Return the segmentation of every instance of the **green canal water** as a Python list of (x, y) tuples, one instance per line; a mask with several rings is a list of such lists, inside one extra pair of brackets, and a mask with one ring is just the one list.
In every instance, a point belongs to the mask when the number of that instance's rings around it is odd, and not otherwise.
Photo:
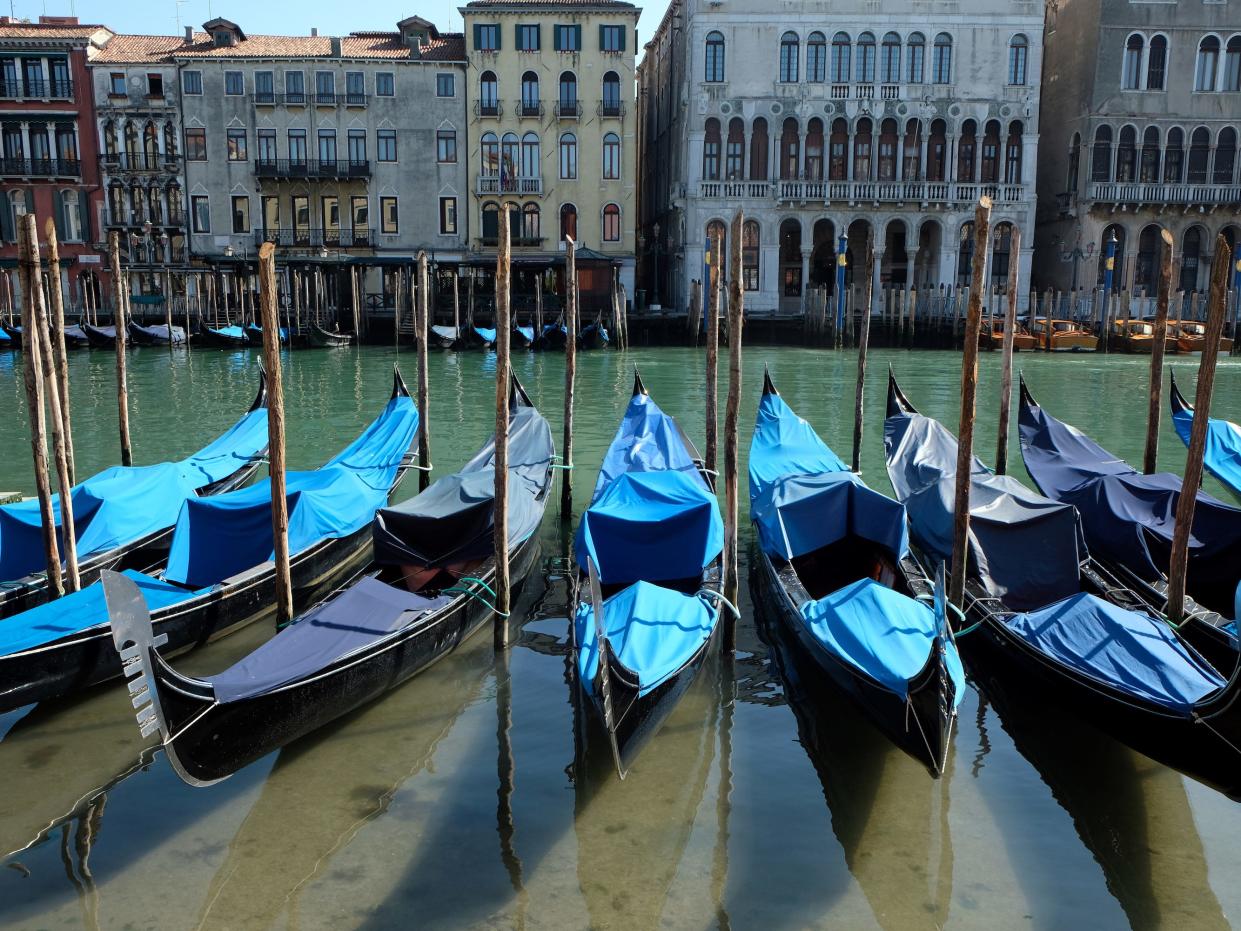
[[(963, 700), (946, 776), (938, 782), (880, 738), (851, 708), (797, 686), (745, 591), (735, 661), (709, 667), (625, 780), (590, 784), (574, 771), (574, 712), (568, 681), (564, 536), (553, 504), (542, 527), (543, 565), (520, 594), (510, 655), (497, 659), (485, 634), (384, 699), (208, 788), (189, 789), (139, 736), (124, 688), (105, 687), (73, 700), (0, 715), (0, 927), (177, 929), (446, 928), (1065, 928), (1217, 928), (1241, 921), (1241, 808), (1026, 694), (993, 703), (970, 688)], [(254, 394), (256, 354), (140, 350), (130, 356), (135, 461), (152, 462), (188, 453), (229, 425)], [(413, 354), (370, 348), (286, 355), (290, 465), (311, 468), (349, 441), (386, 400), (394, 360), (414, 379)], [(582, 355), (579, 362), (575, 477), (580, 511), (628, 396), (635, 365), (657, 401), (697, 439), (703, 432), (702, 353), (669, 348)], [(1141, 458), (1146, 404), (1145, 361), (1129, 357), (1017, 357), (1044, 406), (1131, 461)], [(786, 398), (847, 459), (856, 361), (852, 354), (758, 347), (747, 349), (741, 413), (743, 468), (765, 361)], [(443, 354), (431, 359), (432, 452), (437, 475), (457, 469), (492, 430), (494, 357)], [(881, 445), (883, 388), (889, 363), (920, 410), (956, 425), (959, 355), (885, 351), (872, 354), (862, 472), (870, 483), (888, 492)], [(87, 475), (118, 459), (112, 357), (81, 351), (70, 362), (78, 472)], [(33, 489), (17, 354), (0, 353), (0, 398), (11, 415), (0, 433), (0, 491)], [(563, 356), (521, 354), (514, 367), (560, 435)], [(216, 672), (272, 634), (263, 622), (177, 661), (188, 672)], [(978, 451), (993, 462), (999, 358), (981, 359)], [(1241, 366), (1228, 360), (1218, 376), (1215, 412), (1241, 420)], [(1181, 471), (1185, 453), (1165, 413), (1160, 464)], [(1014, 473), (1026, 479), (1015, 437), (1009, 453)], [(1192, 386), (1193, 360), (1170, 363)]]

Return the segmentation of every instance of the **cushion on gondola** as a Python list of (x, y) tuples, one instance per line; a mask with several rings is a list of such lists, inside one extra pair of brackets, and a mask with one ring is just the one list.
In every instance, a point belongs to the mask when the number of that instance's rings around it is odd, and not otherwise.
[(594, 492), (594, 500), (598, 499), (603, 490), (625, 473), (669, 471), (682, 472), (706, 491), (707, 486), (699, 471), (682, 432), (674, 419), (665, 414), (647, 394), (637, 394), (632, 397), (625, 414), (601, 465)]
[(816, 475), (824, 473), (848, 472), (847, 466), (820, 438), (809, 424), (792, 410), (778, 394), (765, 393), (760, 403), (749, 458), (749, 480), (751, 504), (773, 483), (788, 475)]
[[(102, 585), (96, 582), (75, 593), (68, 594), (57, 600), (40, 605), (0, 622), (0, 657), (45, 644), (109, 621)], [(160, 580), (133, 570), (126, 570), (122, 573), (137, 583), (149, 610), (153, 611), (191, 599), (199, 593)], [(103, 648), (111, 650), (110, 642)]]
[(1225, 685), (1227, 680), (1189, 652), (1168, 624), (1137, 612), (1128, 611), (1088, 594), (1079, 594), (1037, 611), (1014, 615), (1007, 619), (1008, 628), (1045, 656), (1124, 693), (1173, 710), (1184, 712)]
[[(718, 612), (711, 602), (701, 596), (692, 596), (644, 582), (636, 582), (604, 601), (604, 628), (613, 652), (623, 665), (637, 676), (640, 695), (645, 695), (679, 670), (701, 647), (710, 636), (718, 620)], [(579, 605), (575, 620), (575, 634), (578, 647), (577, 661), (581, 682), (591, 692), (598, 667), (598, 648), (593, 609), (589, 604)]]
[[(828, 651), (896, 694), (907, 697), (909, 681), (924, 668), (944, 628), (942, 619), (928, 606), (869, 579), (862, 579), (819, 599), (804, 603), (800, 608), (801, 620), (810, 634)], [(955, 647), (944, 651), (945, 666), (954, 685), (956, 701), (960, 702), (964, 692), (964, 673)]]
[(332, 600), (311, 610), (235, 665), (206, 680), (212, 684), (217, 701), (230, 702), (255, 697), (297, 680), (306, 678), (416, 621), (422, 616), (451, 602), (450, 595), (431, 599), (389, 586), (368, 576)]
[[(1210, 417), (1208, 423), (1204, 460), (1206, 469), (1236, 494), (1241, 494), (1241, 427), (1229, 421)], [(1176, 432), (1188, 447), (1194, 415), (1191, 409), (1175, 408), (1172, 417)]]
[(849, 537), (868, 540), (885, 548), (896, 558), (902, 558), (908, 551), (905, 509), (901, 504), (869, 488), (852, 472), (837, 472), (817, 475), (791, 475), (762, 485), (763, 492), (752, 504), (751, 513), (758, 530), (760, 544), (766, 552), (789, 560)]

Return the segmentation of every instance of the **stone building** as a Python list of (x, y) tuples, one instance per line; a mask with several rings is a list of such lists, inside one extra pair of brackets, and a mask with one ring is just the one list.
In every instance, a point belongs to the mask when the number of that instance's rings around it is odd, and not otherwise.
[(1157, 282), (1161, 227), (1174, 235), (1174, 290), (1205, 289), (1216, 237), (1222, 233), (1234, 247), (1238, 242), (1241, 195), (1237, 151), (1241, 120), (1241, 0), (1187, 3), (1138, 3), (1127, 0), (1061, 0), (1048, 8), (1043, 79), (1044, 134), (1040, 148), (1036, 283), (1047, 288), (1093, 287), (1102, 283), (1106, 242), (1114, 235), (1117, 241), (1113, 287), (1153, 291)]
[(736, 207), (744, 210), (742, 274), (748, 312), (801, 312), (812, 289), (834, 293), (839, 238), (845, 235), (849, 281), (873, 233), (876, 265), (882, 285), (950, 286), (968, 281), (971, 266), (973, 208), (982, 193), (992, 196), (995, 245), (989, 284), (1006, 287), (1011, 224), (1022, 229), (1021, 275), (1028, 282), (1034, 211), (1043, 10), (1031, 0), (925, 0), (890, 12), (871, 0), (792, 5), (774, 0), (675, 0), (648, 45), (639, 73), (643, 187), (640, 226), (644, 245), (642, 287), (675, 305), (685, 306), (692, 279), (703, 277), (706, 242), (713, 226), (729, 224)]

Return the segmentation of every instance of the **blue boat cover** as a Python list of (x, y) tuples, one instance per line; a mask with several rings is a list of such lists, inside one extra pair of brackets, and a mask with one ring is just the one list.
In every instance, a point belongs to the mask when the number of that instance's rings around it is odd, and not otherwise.
[[(141, 332), (157, 340), (169, 341), (169, 327), (165, 324), (160, 324), (148, 326), (141, 325), (131, 321), (130, 325), (133, 329)], [(171, 329), (171, 342), (176, 343), (181, 343), (185, 341), (185, 332), (183, 328), (174, 325)]]
[(609, 335), (602, 323), (593, 323), (586, 326), (582, 331), (581, 338), (585, 338), (597, 331), (601, 340), (605, 343), (610, 341)]
[[(102, 584), (98, 581), (78, 591), (37, 606), (0, 622), (0, 657), (41, 646), (99, 625), (108, 625), (109, 619)], [(151, 611), (194, 598), (198, 593), (160, 580), (133, 570), (125, 570), (124, 574), (137, 584)]]
[[(111, 467), (72, 488), (75, 529), (79, 558), (125, 545), (172, 526), (183, 503), (200, 489), (234, 473), (266, 448), (268, 440), (266, 406), (245, 414), (236, 424), (206, 447), (187, 459), (141, 467)], [(35, 500), (0, 507), (0, 580), (17, 579), (44, 567), (39, 506)], [(59, 497), (53, 496), (53, 510), (59, 527)]]
[[(1177, 504), (1183, 480), (1172, 473), (1141, 474), (1072, 427), (1053, 418), (1036, 404), (1022, 403), (1019, 422), (1021, 445), (1027, 470), (1045, 494), (1076, 507), (1081, 514), (1090, 548), (1096, 556), (1120, 563), (1146, 581), (1158, 581), (1167, 570)], [(1229, 603), (1241, 576), (1241, 511), (1199, 491), (1189, 541), (1189, 589), (1200, 602), (1204, 591), (1227, 591)], [(1209, 602), (1207, 607), (1227, 611), (1227, 605)]]
[(649, 472), (670, 470), (683, 473), (704, 490), (709, 490), (698, 469), (689, 444), (675, 420), (664, 413), (647, 394), (637, 394), (632, 397), (619, 427), (601, 465), (592, 499), (597, 500), (606, 487), (627, 472)]
[[(1229, 421), (1209, 417), (1203, 466), (1235, 494), (1241, 495), (1241, 427)], [(1174, 399), (1172, 409), (1172, 418), (1177, 434), (1188, 447), (1195, 410), (1189, 405), (1179, 406)]]
[[(603, 605), (605, 635), (614, 654), (625, 667), (637, 676), (640, 696), (647, 694), (680, 669), (708, 639), (715, 627), (718, 615), (716, 607), (704, 597), (688, 595), (645, 582), (639, 581), (608, 598)], [(578, 670), (582, 684), (592, 694), (599, 656), (593, 609), (589, 604), (579, 604), (575, 619)]]
[(208, 327), (206, 332), (233, 340), (247, 340), (246, 331), (239, 326), (235, 325), (214, 328)]
[(1037, 650), (1095, 680), (1143, 700), (1177, 711), (1188, 712), (1195, 704), (1226, 685), (1226, 680), (1187, 650), (1174, 631), (1163, 622), (1137, 612), (1129, 611), (1082, 592), (1037, 611), (1014, 615), (1006, 620), (1009, 628)]
[(234, 702), (254, 697), (315, 674), (330, 665), (375, 643), (385, 637), (412, 624), (425, 615), (451, 602), (451, 595), (430, 599), (389, 586), (368, 576), (344, 591), (337, 597), (312, 609), (233, 666), (206, 680), (213, 686), (216, 699), (222, 702)]
[(523, 336), (527, 341), (531, 342), (535, 339), (534, 328), (532, 327), (528, 327), (516, 326), (515, 330)]
[[(417, 433), (418, 417), (416, 407), (406, 394), (392, 398), (382, 412), (354, 442), (319, 470), (290, 472), (286, 475), (289, 551), (293, 556), (326, 539), (344, 537), (369, 524), (376, 510), (385, 504), (401, 463)], [(270, 478), (252, 486), (217, 496), (187, 499), (177, 519), (165, 577), (191, 587), (209, 586), (273, 559)]]
[[(1030, 610), (1079, 592), (1079, 567), (1088, 554), (1075, 508), (1038, 495), (1011, 477), (993, 475), (975, 456), (971, 472), (970, 525), (967, 559), (970, 576), (978, 580), (989, 594), (1015, 610)], [(939, 423), (920, 414), (900, 414), (885, 419), (884, 439), (887, 468), (897, 499), (905, 505), (915, 536), (935, 560), (951, 560), (957, 443), (955, 437)]]
[(848, 472), (848, 467), (818, 436), (808, 422), (798, 416), (778, 394), (764, 393), (759, 406), (749, 457), (749, 478), (751, 503), (764, 492), (766, 486), (787, 475), (814, 475), (833, 472)]
[[(373, 521), (374, 561), (396, 565), (441, 566), (490, 557), (494, 551), (495, 436), (455, 475), (439, 479), (419, 495), (397, 506), (379, 509)], [(516, 407), (510, 415), (508, 496), (508, 535), (511, 546), (526, 540), (538, 529), (547, 502), (543, 494), (555, 449), (548, 423), (534, 407), (524, 405)]]
[[(248, 323), (245, 329), (245, 334), (249, 337), (250, 333), (261, 341), (262, 331), (262, 327), (254, 323)], [(278, 329), (280, 341), (284, 342), (288, 340), (288, 329), (281, 325)], [(228, 327), (230, 331), (234, 327)]]
[(475, 326), (474, 331), (483, 341), (489, 344), (493, 344), (496, 340), (497, 336), (497, 331), (493, 328), (486, 328)]
[(458, 337), (458, 330), (453, 327), (436, 325), (431, 327), (431, 331), (439, 337), (449, 340), (456, 340)]
[[(924, 669), (946, 628), (944, 621), (927, 605), (869, 579), (860, 579), (820, 599), (804, 602), (800, 608), (801, 622), (823, 648), (901, 697), (908, 696), (908, 683)], [(963, 668), (954, 644), (945, 642), (945, 666), (954, 685), (957, 705), (963, 696), (965, 688)]]
[(0, 343), (4, 343), (11, 342), (11, 338), (8, 333), (1, 329), (0, 330)]

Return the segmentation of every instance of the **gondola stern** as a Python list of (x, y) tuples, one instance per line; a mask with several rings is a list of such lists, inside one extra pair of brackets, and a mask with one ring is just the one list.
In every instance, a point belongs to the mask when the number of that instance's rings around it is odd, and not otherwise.
[(248, 412), (254, 412), (268, 406), (269, 396), (267, 378), (267, 373), (260, 359), (259, 366), (259, 381), (256, 394)]
[(517, 376), (516, 373), (511, 371), (510, 374), (510, 397), (509, 399), (510, 411), (514, 410), (519, 407), (536, 407)]
[(1024, 374), (1019, 374), (1019, 382), (1020, 402), (1021, 408), (1029, 408), (1038, 407), (1037, 401), (1034, 398), (1024, 378)]
[(399, 368), (399, 364), (394, 363), (393, 368), (393, 385), (390, 399), (393, 400), (400, 397), (410, 397), (410, 393)]
[(764, 375), (763, 388), (762, 392), (764, 396), (770, 395), (775, 396), (779, 396), (779, 392), (773, 382), (768, 365), (764, 362)]
[(1173, 414), (1184, 412), (1192, 413), (1193, 407), (1189, 404), (1177, 385), (1174, 371), (1169, 370), (1170, 386), (1170, 402)]
[(902, 415), (919, 413), (903, 393), (896, 379), (892, 366), (889, 364), (888, 379), (888, 389), (886, 411), (886, 417), (892, 417)]
[(632, 395), (635, 397), (640, 396), (649, 396), (649, 393), (645, 387), (637, 368), (635, 366), (633, 389)]

